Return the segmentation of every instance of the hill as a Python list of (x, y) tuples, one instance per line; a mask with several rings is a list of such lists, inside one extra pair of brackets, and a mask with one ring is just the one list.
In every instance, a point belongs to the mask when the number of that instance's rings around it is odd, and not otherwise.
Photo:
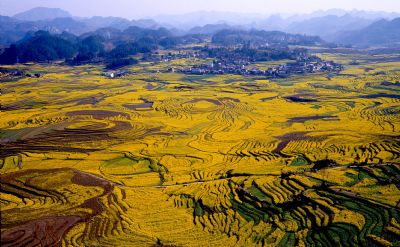
[(397, 18), (390, 21), (384, 19), (377, 21), (366, 27), (362, 29), (356, 31), (352, 31), (344, 32), (339, 35), (338, 36), (335, 41), (342, 44), (359, 46), (363, 47), (368, 46), (374, 46), (393, 45), (400, 44), (400, 18)]
[(29, 21), (50, 20), (58, 18), (62, 18), (71, 17), (71, 14), (64, 10), (57, 8), (53, 8), (37, 7), (21, 13), (14, 15), (13, 17), (19, 20)]
[(185, 38), (177, 39), (165, 28), (153, 29), (147, 29), (136, 27), (130, 27), (125, 30), (121, 31), (117, 29), (107, 28), (101, 29), (78, 36), (65, 32), (58, 34), (52, 34), (48, 31), (28, 32), (23, 39), (12, 45), (3, 52), (0, 56), (0, 64), (9, 64), (31, 62), (49, 62), (57, 60), (71, 60), (75, 64), (80, 64), (97, 60), (101, 60), (111, 64), (116, 59), (123, 59), (139, 53), (148, 53), (158, 47), (173, 47), (179, 42), (184, 42)]
[(290, 24), (285, 30), (290, 33), (295, 33), (311, 35), (315, 35), (319, 36), (324, 39), (330, 41), (334, 40), (335, 36), (340, 32), (358, 30), (364, 28), (373, 22), (373, 20), (366, 19), (359, 17), (355, 17), (349, 14), (341, 16), (333, 15), (329, 15), (320, 17), (316, 17), (306, 20)]
[(39, 30), (47, 31), (53, 34), (60, 34), (64, 32), (68, 32), (78, 36), (89, 32), (93, 32), (99, 29), (108, 28), (113, 28), (121, 31), (133, 26), (149, 29), (157, 29), (161, 27), (159, 24), (152, 20), (145, 19), (133, 20), (128, 20), (123, 18), (111, 17), (74, 18), (72, 17), (58, 17), (54, 19), (47, 19), (32, 21), (22, 20), (12, 17), (4, 16), (0, 16), (0, 44), (4, 45), (8, 45), (16, 42), (23, 38), (28, 32), (35, 32)]
[(233, 26), (226, 24), (209, 24), (202, 26), (198, 26), (194, 27), (188, 31), (188, 33), (193, 34), (214, 34), (220, 31), (228, 29), (231, 30), (239, 30), (243, 29), (243, 27), (237, 26)]
[(297, 34), (291, 34), (283, 32), (277, 31), (270, 31), (256, 30), (254, 29), (249, 31), (237, 30), (222, 30), (213, 35), (212, 40), (213, 43), (221, 45), (235, 45), (249, 43), (249, 42), (254, 45), (277, 45), (281, 46), (290, 45), (313, 45), (325, 42), (317, 36), (309, 36)]

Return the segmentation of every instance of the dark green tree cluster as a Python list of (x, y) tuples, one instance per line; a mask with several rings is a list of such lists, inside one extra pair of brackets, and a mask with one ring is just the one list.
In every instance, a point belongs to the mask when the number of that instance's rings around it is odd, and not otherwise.
[(106, 65), (106, 69), (117, 69), (126, 66), (136, 64), (138, 63), (138, 60), (133, 58), (121, 58), (117, 59), (109, 60), (108, 64)]
[(324, 42), (319, 37), (315, 36), (310, 36), (295, 34), (290, 34), (278, 31), (274, 31), (252, 30), (248, 31), (236, 30), (222, 30), (213, 35), (212, 40), (213, 43), (226, 46), (238, 45), (243, 44), (250, 42), (254, 45), (262, 46), (265, 45), (312, 45)]
[(60, 59), (66, 59), (71, 58), (75, 55), (76, 49), (74, 45), (70, 42), (59, 37), (50, 35), (48, 32), (40, 31), (36, 32), (34, 36), (24, 40), (20, 43), (15, 45), (11, 45), (0, 57), (0, 64), (13, 64), (18, 62), (22, 62), (21, 63), (34, 61), (35, 62), (48, 62)]
[[(69, 64), (74, 65), (95, 62), (103, 62), (111, 66), (113, 64), (131, 64), (136, 61), (130, 57), (139, 54), (144, 54), (152, 52), (160, 47), (171, 48), (179, 44), (182, 40), (172, 36), (168, 29), (162, 28), (155, 30), (136, 27), (130, 27), (122, 32), (117, 32), (117, 35), (111, 39), (107, 38), (102, 32), (102, 30), (77, 37), (69, 33), (55, 34), (51, 34), (45, 31), (39, 31), (35, 33), (27, 33), (24, 39), (6, 49), (0, 56), (0, 64), (10, 64), (32, 62), (49, 62), (57, 60), (67, 60)], [(105, 47), (105, 43), (112, 44), (113, 49), (106, 51)]]
[(228, 61), (237, 60), (245, 60), (253, 62), (260, 61), (269, 61), (285, 59), (297, 60), (301, 60), (303, 58), (308, 57), (308, 53), (306, 49), (290, 49), (287, 47), (279, 47), (274, 48), (270, 47), (266, 47), (252, 48), (248, 45), (246, 45), (236, 48), (227, 47), (211, 48), (205, 48), (201, 51), (206, 53), (208, 57), (215, 58), (219, 60), (224, 60)]

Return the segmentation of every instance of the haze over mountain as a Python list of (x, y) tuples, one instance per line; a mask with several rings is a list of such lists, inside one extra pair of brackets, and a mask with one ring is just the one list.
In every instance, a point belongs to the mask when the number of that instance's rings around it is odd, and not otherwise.
[(390, 21), (382, 19), (362, 29), (353, 31), (344, 32), (337, 36), (335, 39), (336, 42), (344, 44), (349, 44), (361, 46), (371, 46), (400, 45), (400, 18), (397, 18)]
[(15, 19), (26, 21), (50, 20), (58, 18), (65, 18), (72, 17), (70, 13), (61, 9), (57, 8), (53, 8), (37, 7), (21, 13), (17, 14), (13, 16)]
[(327, 16), (334, 16), (339, 17), (348, 16), (354, 18), (369, 20), (383, 19), (392, 19), (400, 16), (400, 14), (395, 12), (373, 11), (364, 11), (354, 10), (348, 11), (340, 9), (331, 9), (329, 10), (321, 11), (321, 10), (306, 14), (288, 14), (282, 13), (264, 14), (246, 13), (248, 14), (231, 12), (205, 11), (201, 11), (178, 15), (163, 15), (155, 16), (152, 18), (158, 22), (174, 26), (179, 26), (180, 28), (184, 28), (201, 25), (212, 24), (218, 24), (225, 23), (233, 25), (259, 25), (262, 23), (267, 24), (268, 22), (271, 27), (277, 27), (284, 28), (295, 22), (300, 22), (316, 18), (321, 18)]
[(337, 9), (348, 11), (356, 9), (363, 11), (371, 11), (400, 12), (400, 6), (397, 0), (334, 0), (278, 0), (204, 0), (200, 1), (196, 0), (116, 0), (110, 1), (86, 0), (0, 0), (0, 15), (12, 16), (17, 13), (25, 11), (38, 6), (53, 8), (61, 8), (71, 13), (75, 16), (87, 17), (94, 16), (112, 16), (121, 17), (129, 19), (138, 19), (152, 17), (162, 15), (181, 15), (196, 12), (223, 12), (244, 14), (248, 16), (262, 15), (263, 17), (278, 13), (292, 15), (299, 14), (301, 15), (316, 12), (331, 12), (321, 14), (324, 15), (341, 13)]
[(375, 21), (371, 19), (366, 19), (359, 17), (352, 16), (351, 14), (346, 14), (342, 16), (331, 15), (316, 17), (302, 21), (290, 23), (287, 27), (282, 28), (282, 30), (292, 33), (298, 33), (305, 34), (318, 35), (325, 39), (330, 41), (334, 40), (337, 33), (345, 31), (356, 30), (363, 28)]
[[(298, 14), (294, 15), (280, 14), (269, 15), (211, 11), (200, 11), (186, 14), (174, 15), (160, 15), (146, 19), (130, 20), (120, 17), (105, 17), (101, 16), (87, 17), (76, 17), (64, 10), (57, 8), (50, 8), (38, 7), (18, 14), (12, 17), (0, 16), (0, 44), (11, 44), (23, 38), (27, 33), (42, 30), (57, 34), (67, 32), (77, 35), (105, 28), (111, 28), (122, 30), (135, 26), (143, 28), (156, 29), (163, 27), (170, 29), (175, 35), (190, 34), (213, 34), (224, 29), (243, 30), (249, 30), (254, 29), (270, 31), (280, 31), (295, 34), (302, 34), (314, 36), (319, 36), (326, 41), (350, 45), (358, 45), (362, 46), (375, 45), (379, 41), (372, 41), (376, 31), (381, 38), (390, 43), (397, 43), (396, 27), (381, 24), (392, 21), (395, 17), (400, 17), (399, 13), (379, 11), (374, 11), (333, 9), (317, 11), (307, 14)], [(362, 34), (363, 40), (359, 41), (356, 36)]]

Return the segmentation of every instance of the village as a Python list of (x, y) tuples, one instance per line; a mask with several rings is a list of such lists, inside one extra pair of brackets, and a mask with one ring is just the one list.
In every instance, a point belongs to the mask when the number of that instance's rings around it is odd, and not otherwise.
[(170, 68), (168, 72), (175, 72), (187, 74), (194, 74), (198, 75), (209, 74), (233, 74), (249, 76), (266, 76), (270, 78), (286, 77), (293, 74), (301, 74), (323, 72), (338, 72), (342, 70), (343, 66), (339, 64), (335, 63), (331, 61), (325, 61), (321, 60), (319, 61), (300, 61), (292, 62), (269, 68), (266, 70), (261, 69), (256, 66), (252, 66), (249, 62), (244, 61), (240, 63), (229, 63), (213, 62), (206, 64), (191, 67), (182, 69), (178, 69)]
[(35, 78), (39, 78), (43, 76), (43, 74), (41, 73), (27, 73), (26, 71), (17, 69), (0, 68), (0, 83), (1, 81), (14, 80), (20, 78), (26, 77)]
[[(213, 61), (184, 68), (175, 68), (171, 66), (166, 70), (157, 72), (169, 73), (172, 72), (178, 73), (199, 75), (210, 74), (233, 74), (249, 76), (265, 76), (269, 78), (280, 78), (287, 77), (293, 74), (300, 74), (324, 72), (339, 72), (344, 68), (341, 64), (330, 61), (326, 61), (316, 56), (309, 55), (305, 49), (285, 50), (268, 50), (260, 54), (254, 54), (251, 49), (237, 49), (232, 52), (226, 48), (214, 49), (205, 49), (198, 51), (173, 53), (169, 53), (165, 55), (154, 56), (148, 60), (157, 63), (169, 62), (178, 59), (213, 59)], [(288, 59), (294, 61), (285, 63), (265, 69), (261, 69), (254, 64), (261, 61), (268, 61), (279, 60), (279, 55), (283, 59)]]
[[(226, 60), (214, 60), (208, 63), (193, 66), (185, 68), (175, 68), (171, 66), (167, 69), (163, 70), (157, 70), (156, 73), (179, 73), (197, 75), (214, 75), (231, 74), (247, 76), (264, 76), (268, 78), (283, 78), (297, 74), (297, 75), (313, 73), (339, 72), (344, 69), (341, 64), (330, 61), (323, 60), (317, 57), (313, 57), (312, 59), (300, 60), (286, 63), (271, 67), (267, 69), (261, 69), (246, 59)], [(103, 75), (109, 78), (115, 78), (122, 77), (131, 73), (121, 70), (117, 70), (115, 71), (108, 71), (103, 73)], [(187, 55), (180, 54), (175, 59), (175, 55), (171, 55), (164, 57), (162, 62), (168, 62), (172, 60), (177, 59), (187, 58)]]

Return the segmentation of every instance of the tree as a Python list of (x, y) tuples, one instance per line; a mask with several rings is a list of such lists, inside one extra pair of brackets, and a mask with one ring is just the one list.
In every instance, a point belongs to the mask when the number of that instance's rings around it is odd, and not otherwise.
[(98, 56), (99, 54), (104, 53), (104, 47), (103, 43), (104, 39), (99, 36), (89, 36), (78, 43), (78, 49), (79, 53), (85, 54), (86, 53), (94, 54), (94, 56)]
[(12, 45), (4, 51), (3, 54), (0, 55), (0, 64), (8, 64), (6, 65), (14, 64), (18, 62), (18, 58), (17, 49), (16, 45)]
[(19, 62), (49, 62), (58, 59), (65, 59), (72, 58), (76, 52), (76, 51), (72, 43), (61, 38), (50, 35), (48, 32), (40, 31), (31, 36), (30, 36), (25, 39), (18, 45), (13, 45), (9, 48), (2, 55), (2, 63), (6, 62), (10, 64), (16, 63), (18, 58)]
[(136, 64), (139, 62), (135, 59), (131, 58), (124, 58), (120, 59), (116, 59), (112, 60), (108, 65), (107, 63), (106, 69), (115, 69), (130, 65)]

